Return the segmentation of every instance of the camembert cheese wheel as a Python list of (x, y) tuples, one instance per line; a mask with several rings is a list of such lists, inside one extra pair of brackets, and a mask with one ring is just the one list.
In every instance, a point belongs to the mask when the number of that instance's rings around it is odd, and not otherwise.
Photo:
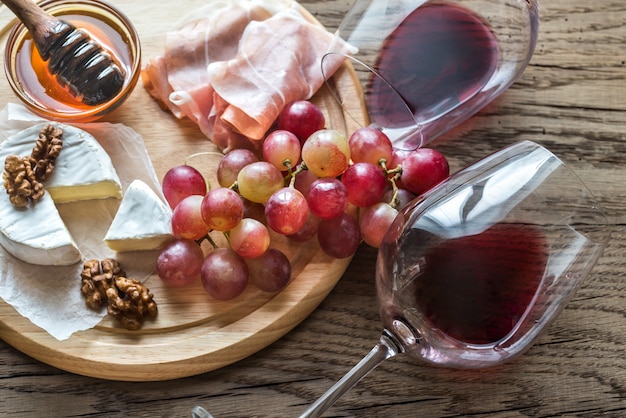
[(113, 221), (104, 239), (109, 248), (117, 252), (128, 251), (154, 250), (159, 248), (168, 240), (172, 238), (171, 225), (171, 209), (149, 186), (140, 180), (135, 180), (128, 187)]
[[(52, 123), (63, 129), (63, 146), (51, 177), (43, 183), (46, 192), (41, 200), (22, 209), (14, 207), (10, 202), (8, 194), (4, 192), (0, 193), (0, 244), (12, 255), (28, 263), (42, 265), (70, 265), (81, 261), (81, 254), (58, 212), (55, 204), (76, 201), (109, 198), (121, 198), (121, 187), (120, 180), (109, 156), (95, 138), (87, 132), (72, 126)], [(0, 145), (0, 162), (4, 163), (8, 155), (29, 156), (41, 130), (47, 123), (43, 123), (24, 130), (10, 137)]]

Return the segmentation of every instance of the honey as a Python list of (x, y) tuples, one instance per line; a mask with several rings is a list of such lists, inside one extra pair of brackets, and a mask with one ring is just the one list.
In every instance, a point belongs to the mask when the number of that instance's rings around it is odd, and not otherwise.
[(11, 54), (7, 53), (7, 73), (13, 89), (27, 106), (36, 113), (55, 120), (85, 122), (92, 121), (101, 117), (120, 105), (133, 89), (139, 77), (140, 58), (140, 48), (134, 29), (122, 25), (129, 24), (123, 15), (108, 10), (102, 11), (98, 2), (91, 0), (76, 1), (72, 2), (62, 0), (49, 3), (49, 12), (84, 31), (107, 52), (125, 75), (124, 85), (121, 92), (109, 102), (96, 106), (86, 105), (78, 98), (71, 94), (67, 87), (63, 86), (49, 70), (48, 65), (39, 54), (29, 33), (23, 28), (9, 37)]

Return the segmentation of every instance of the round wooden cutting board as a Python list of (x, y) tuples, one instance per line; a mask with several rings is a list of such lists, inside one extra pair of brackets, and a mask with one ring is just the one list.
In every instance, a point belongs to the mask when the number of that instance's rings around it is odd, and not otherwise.
[[(291, 260), (293, 271), (292, 280), (286, 289), (277, 294), (263, 293), (250, 284), (242, 296), (227, 302), (212, 301), (199, 283), (184, 289), (165, 288), (158, 277), (152, 276), (147, 283), (159, 305), (159, 314), (155, 321), (148, 321), (140, 331), (125, 331), (107, 317), (93, 329), (76, 333), (64, 341), (57, 340), (20, 315), (9, 305), (0, 300), (0, 338), (26, 354), (48, 364), (73, 373), (112, 380), (145, 381), (166, 380), (198, 374), (230, 364), (255, 353), (283, 336), (310, 314), (333, 288), (349, 264), (350, 259), (334, 259), (321, 252), (315, 239), (305, 243), (295, 243), (274, 235), (273, 244), (285, 251)], [(142, 135), (160, 180), (170, 167), (183, 163), (191, 154), (217, 150), (190, 121), (177, 119), (161, 109), (147, 93), (140, 82), (128, 101), (105, 120), (129, 126)], [(178, 2), (155, 2), (146, 0), (112, 1), (136, 24), (142, 43), (143, 62), (162, 52), (164, 36), (184, 14), (205, 4), (203, 0), (184, 0), (185, 8)], [(312, 100), (325, 111), (328, 126), (348, 133), (367, 122), (359, 82), (352, 68), (347, 63), (329, 82), (342, 97), (344, 107), (339, 106), (328, 86), (324, 86)], [(189, 162), (209, 177), (213, 176), (219, 158), (201, 155)], [(8, 32), (15, 20), (5, 7), (0, 7), (1, 43), (5, 45)], [(0, 96), (2, 103), (17, 102), (4, 77), (0, 82)]]

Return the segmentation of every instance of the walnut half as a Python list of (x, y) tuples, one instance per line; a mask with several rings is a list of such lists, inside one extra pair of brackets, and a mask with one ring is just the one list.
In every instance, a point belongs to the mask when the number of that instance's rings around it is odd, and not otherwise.
[(4, 185), (11, 203), (18, 208), (26, 207), (31, 202), (37, 202), (44, 195), (44, 188), (42, 182), (48, 179), (54, 170), (55, 164), (62, 147), (63, 129), (47, 124), (40, 132), (30, 156), (9, 155), (5, 158), (3, 177)]
[(86, 260), (81, 277), (81, 293), (85, 298), (87, 306), (95, 310), (101, 309), (105, 304), (107, 308), (107, 313), (117, 319), (126, 329), (135, 330), (140, 329), (146, 317), (156, 317), (158, 312), (157, 305), (153, 299), (153, 295), (145, 285), (136, 279), (127, 278), (118, 261), (109, 258), (101, 261), (95, 260)]
[(16, 155), (10, 155), (6, 157), (3, 175), (4, 185), (10, 200), (13, 205), (17, 207), (26, 207), (30, 201), (36, 202), (43, 196), (44, 192), (43, 186), (37, 179), (33, 167), (32, 161), (30, 157), (20, 157)]

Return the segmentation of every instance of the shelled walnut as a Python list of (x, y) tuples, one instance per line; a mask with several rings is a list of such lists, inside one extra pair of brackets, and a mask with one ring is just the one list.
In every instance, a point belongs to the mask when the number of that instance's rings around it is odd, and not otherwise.
[(49, 178), (53, 171), (63, 144), (62, 138), (63, 136), (63, 129), (50, 125), (46, 125), (40, 132), (37, 140), (31, 154), (31, 158), (36, 162), (34, 168), (37, 179), (42, 182)]
[(46, 125), (40, 132), (30, 156), (8, 155), (5, 160), (3, 176), (4, 185), (11, 203), (17, 207), (25, 207), (31, 202), (37, 202), (44, 195), (44, 188), (42, 182), (48, 179), (52, 173), (63, 144), (62, 140), (63, 130), (52, 125)]
[(17, 207), (26, 207), (30, 201), (36, 202), (41, 199), (44, 193), (44, 189), (42, 184), (37, 179), (32, 166), (30, 157), (20, 157), (16, 155), (8, 155), (5, 161), (3, 176), (4, 186), (9, 196), (10, 202)]
[(158, 313), (157, 305), (153, 299), (153, 295), (146, 286), (136, 279), (126, 277), (126, 273), (121, 269), (121, 265), (115, 260), (110, 258), (101, 261), (95, 260), (86, 260), (81, 277), (81, 293), (85, 297), (86, 303), (91, 309), (97, 310), (106, 305), (108, 314), (117, 319), (126, 329), (137, 330), (141, 327), (146, 316), (154, 318)]

